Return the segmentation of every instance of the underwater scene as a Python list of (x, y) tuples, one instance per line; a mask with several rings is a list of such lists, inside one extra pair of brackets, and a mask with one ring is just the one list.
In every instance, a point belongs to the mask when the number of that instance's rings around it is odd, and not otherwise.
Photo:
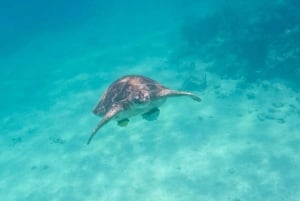
[(300, 0), (253, 1), (199, 0), (118, 0), (104, 1), (96, 0), (80, 1), (38, 0), (29, 1), (14, 0), (1, 3), (0, 10), (0, 106), (0, 199), (4, 201), (207, 201), (300, 201)]

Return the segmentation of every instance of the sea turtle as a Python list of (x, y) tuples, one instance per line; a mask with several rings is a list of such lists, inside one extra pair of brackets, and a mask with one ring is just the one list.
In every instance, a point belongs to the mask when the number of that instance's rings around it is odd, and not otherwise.
[(93, 110), (93, 114), (103, 117), (97, 126), (93, 131), (88, 140), (87, 144), (89, 144), (96, 133), (100, 128), (113, 119), (117, 120), (119, 126), (127, 126), (130, 117), (138, 115), (142, 115), (143, 118), (150, 121), (154, 120), (158, 117), (159, 113), (159, 107), (165, 102), (167, 97), (184, 96), (189, 96), (194, 100), (199, 102), (202, 100), (198, 96), (192, 93), (184, 91), (171, 90), (157, 82), (147, 77), (139, 75), (127, 75), (113, 82), (105, 92)]

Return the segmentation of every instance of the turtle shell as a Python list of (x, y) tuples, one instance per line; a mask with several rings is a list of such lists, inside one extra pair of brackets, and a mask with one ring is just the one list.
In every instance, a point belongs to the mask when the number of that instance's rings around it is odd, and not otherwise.
[(146, 98), (150, 99), (150, 100), (154, 99), (159, 96), (159, 92), (167, 88), (152, 79), (143, 76), (135, 75), (129, 75), (120, 78), (112, 83), (105, 92), (97, 104), (93, 111), (94, 114), (102, 116), (108, 112), (108, 111), (117, 106), (121, 106), (125, 109), (129, 108), (133, 101), (138, 100), (142, 100)]

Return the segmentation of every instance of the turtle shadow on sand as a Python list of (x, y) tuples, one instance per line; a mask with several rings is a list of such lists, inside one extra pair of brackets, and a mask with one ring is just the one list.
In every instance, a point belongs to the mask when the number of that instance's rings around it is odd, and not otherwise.
[(133, 116), (141, 115), (145, 120), (152, 121), (158, 118), (160, 112), (159, 107), (165, 102), (167, 98), (172, 97), (183, 96), (187, 96), (198, 102), (202, 101), (200, 97), (192, 93), (186, 91), (182, 91), (172, 90), (153, 80), (147, 77), (138, 75), (128, 75), (123, 77), (122, 77), (111, 84), (102, 96), (93, 111), (94, 114), (103, 117), (97, 126), (93, 131), (88, 140), (87, 144), (89, 144), (99, 129), (111, 120), (113, 119), (117, 121), (119, 126), (125, 127), (129, 122), (129, 118)]

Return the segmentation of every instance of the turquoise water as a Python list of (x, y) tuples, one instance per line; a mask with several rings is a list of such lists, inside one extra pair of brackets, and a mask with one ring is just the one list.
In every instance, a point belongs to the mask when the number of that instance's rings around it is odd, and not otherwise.
[[(191, 0), (159, 1), (100, 1), (92, 0), (84, 3), (80, 1), (34, 1), (29, 2), (17, 1), (2, 3), (0, 10), (0, 87), (1, 95), (0, 126), (0, 198), (4, 201), (38, 201), (43, 200), (68, 201), (123, 200), (156, 201), (300, 201), (300, 89), (300, 4), (297, 0), (239, 2), (215, 0), (208, 2)], [(127, 127), (120, 127), (113, 121), (104, 126), (95, 137), (90, 145), (85, 144), (91, 132), (101, 119), (90, 112), (106, 89), (115, 79), (128, 74), (140, 74), (151, 78), (173, 89), (190, 91), (202, 97), (202, 102), (198, 103), (185, 97), (171, 98), (160, 108), (160, 115), (157, 120), (149, 122), (137, 116), (131, 119)]]

